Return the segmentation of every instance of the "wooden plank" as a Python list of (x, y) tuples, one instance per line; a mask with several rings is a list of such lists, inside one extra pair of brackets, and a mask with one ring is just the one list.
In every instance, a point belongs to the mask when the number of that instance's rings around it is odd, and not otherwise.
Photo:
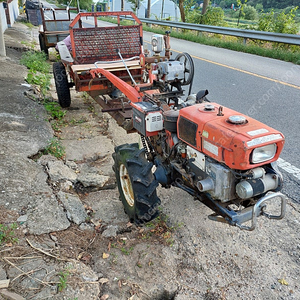
[(10, 280), (11, 279), (6, 279), (8, 280), (0, 280), (0, 289), (5, 288), (7, 288), (9, 286)]
[[(118, 62), (116, 63), (99, 63), (97, 64), (98, 68), (100, 68), (111, 71), (115, 71), (124, 70), (126, 69), (123, 63), (124, 62)], [(82, 65), (72, 65), (72, 68), (73, 72), (87, 71), (88, 70), (97, 68), (95, 64), (86, 64)], [(137, 69), (141, 68), (139, 59), (134, 61), (129, 61), (125, 62), (128, 69)]]

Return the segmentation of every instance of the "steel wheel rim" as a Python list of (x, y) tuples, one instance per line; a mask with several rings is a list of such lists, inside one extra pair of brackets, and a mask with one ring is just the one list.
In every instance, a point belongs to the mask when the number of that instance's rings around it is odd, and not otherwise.
[(132, 186), (129, 174), (124, 164), (121, 164), (119, 169), (120, 181), (123, 193), (127, 203), (128, 203), (129, 206), (133, 207), (134, 205), (134, 195)]

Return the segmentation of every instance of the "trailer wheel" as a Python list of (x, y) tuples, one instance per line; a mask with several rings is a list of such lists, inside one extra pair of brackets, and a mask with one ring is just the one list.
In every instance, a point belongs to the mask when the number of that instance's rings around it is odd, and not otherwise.
[(61, 107), (65, 108), (69, 107), (71, 103), (71, 99), (69, 85), (67, 76), (65, 68), (62, 62), (55, 62), (53, 65), (53, 71), (56, 88), (59, 103)]
[(115, 148), (115, 153), (113, 154), (114, 164), (113, 168), (116, 176), (117, 184), (120, 195), (120, 199), (123, 203), (125, 212), (128, 214), (131, 222), (134, 222), (139, 225), (149, 221), (158, 216), (158, 207), (161, 202), (157, 195), (156, 190), (158, 183), (152, 172), (152, 168), (153, 164), (146, 159), (145, 153), (145, 149), (139, 149), (139, 145), (136, 143), (134, 144), (126, 144), (116, 147)]
[(49, 55), (48, 48), (46, 46), (45, 41), (42, 34), (40, 32), (39, 37), (40, 50), (45, 53), (48, 58)]

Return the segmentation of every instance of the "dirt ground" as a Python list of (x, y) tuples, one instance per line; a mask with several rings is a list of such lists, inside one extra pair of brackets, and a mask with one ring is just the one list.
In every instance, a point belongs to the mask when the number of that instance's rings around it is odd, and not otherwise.
[[(17, 244), (0, 245), (1, 265), (10, 281), (9, 290), (27, 299), (61, 299), (164, 300), (180, 300), (203, 299), (207, 300), (256, 299), (266, 300), (281, 299), (300, 299), (300, 205), (287, 199), (287, 213), (283, 220), (277, 221), (260, 218), (256, 229), (252, 232), (242, 231), (237, 228), (209, 220), (208, 216), (213, 212), (180, 189), (158, 189), (158, 194), (162, 202), (160, 218), (140, 227), (130, 223), (124, 211), (114, 184), (110, 184), (108, 188), (94, 191), (79, 188), (75, 189), (89, 217), (84, 226), (72, 224), (68, 229), (39, 235), (29, 234), (24, 223), (20, 222), (15, 232), (19, 240)], [(71, 141), (90, 140), (102, 134), (111, 140), (112, 146), (139, 139), (136, 135), (126, 135), (107, 114), (102, 114), (98, 105), (91, 99), (82, 98), (79, 94), (72, 92), (72, 107), (66, 110), (67, 125), (62, 126), (55, 134)], [(0, 223), (12, 223), (20, 216), (19, 212), (8, 209), (0, 210)], [(14, 48), (9, 48), (8, 54), (15, 62), (20, 56), (19, 41)], [(110, 173), (112, 165), (106, 164), (98, 157), (91, 163), (91, 167), (104, 166)], [(51, 93), (55, 98), (55, 89), (52, 84)], [(14, 72), (9, 72), (13, 82)], [(62, 290), (57, 289), (65, 283)], [(0, 76), (4, 71), (0, 68)]]

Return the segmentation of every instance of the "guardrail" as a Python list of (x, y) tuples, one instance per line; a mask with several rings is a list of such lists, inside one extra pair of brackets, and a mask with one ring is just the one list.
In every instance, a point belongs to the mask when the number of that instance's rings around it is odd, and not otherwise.
[(292, 34), (286, 34), (270, 32), (241, 29), (234, 28), (205, 25), (188, 23), (167, 21), (161, 21), (153, 19), (143, 18), (139, 18), (143, 23), (159, 25), (163, 26), (167, 26), (171, 28), (179, 28), (188, 30), (192, 30), (202, 32), (206, 32), (218, 34), (234, 36), (244, 38), (244, 43), (246, 43), (247, 39), (254, 39), (266, 41), (282, 43), (296, 45), (300, 45), (300, 35)]

